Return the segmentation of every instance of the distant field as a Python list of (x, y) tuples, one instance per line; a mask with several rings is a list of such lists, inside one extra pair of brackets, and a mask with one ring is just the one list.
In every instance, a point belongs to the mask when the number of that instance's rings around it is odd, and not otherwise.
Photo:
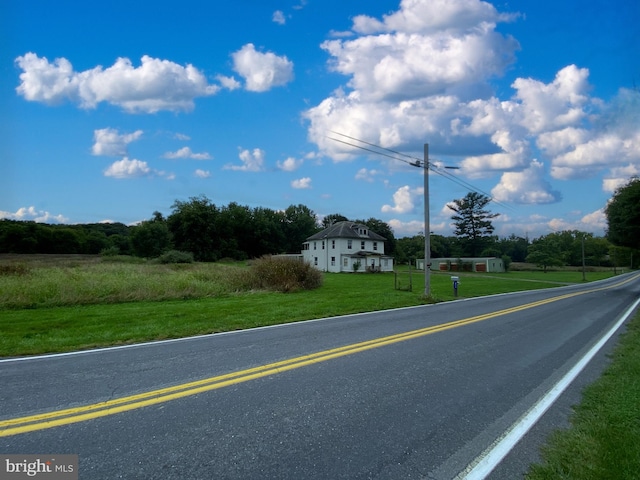
[[(0, 255), (0, 357), (66, 351), (240, 329), (287, 322), (451, 300), (455, 298), (449, 272), (433, 272), (431, 276), (431, 298), (424, 298), (424, 272), (402, 269), (400, 274), (325, 274), (323, 286), (316, 290), (285, 294), (251, 290), (244, 280), (248, 268), (246, 262), (233, 264), (199, 263), (180, 265), (162, 265), (126, 257), (105, 258), (79, 255), (33, 256)], [(582, 272), (515, 272), (503, 274), (460, 273), (459, 298), (549, 287), (582, 282)], [(588, 272), (587, 281), (610, 277), (612, 272)]]

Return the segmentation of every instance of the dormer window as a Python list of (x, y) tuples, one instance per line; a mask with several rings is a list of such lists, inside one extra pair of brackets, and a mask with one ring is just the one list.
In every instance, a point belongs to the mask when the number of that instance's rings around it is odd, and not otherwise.
[(359, 235), (365, 236), (367, 235), (367, 231), (366, 228), (360, 228), (359, 231)]

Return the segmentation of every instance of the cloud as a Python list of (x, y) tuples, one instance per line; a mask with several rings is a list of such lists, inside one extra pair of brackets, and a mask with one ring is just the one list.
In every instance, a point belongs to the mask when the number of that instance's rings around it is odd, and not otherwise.
[(194, 174), (196, 177), (206, 179), (204, 178), (209, 178), (212, 176), (211, 175), (210, 171), (200, 170), (202, 169), (196, 169), (194, 173)]
[(70, 219), (60, 214), (54, 215), (47, 211), (41, 210), (37, 210), (33, 205), (28, 207), (21, 207), (15, 212), (0, 211), (0, 218), (5, 219), (27, 221), (34, 221), (38, 223), (68, 223)]
[(298, 179), (292, 181), (291, 184), (292, 188), (297, 189), (311, 189), (311, 183), (312, 179), (309, 177), (306, 177)]
[(630, 178), (635, 177), (640, 177), (640, 165), (629, 164), (629, 165), (621, 167), (615, 167), (610, 170), (610, 176), (603, 178), (603, 191), (614, 193), (618, 188), (623, 186), (628, 183)]
[(254, 45), (250, 43), (245, 45), (239, 50), (232, 54), (233, 64), (233, 68), (245, 81), (245, 88), (250, 91), (259, 92), (267, 91), (275, 87), (284, 85), (293, 80), (293, 63), (288, 60), (286, 56), (278, 56), (271, 52), (263, 53), (256, 51)]
[(92, 147), (92, 154), (98, 156), (123, 156), (127, 155), (127, 145), (132, 142), (140, 138), (143, 134), (142, 129), (129, 134), (119, 134), (117, 129), (105, 128), (94, 130), (94, 144)]
[(462, 2), (450, 2), (443, 0), (432, 2), (412, 0), (401, 2), (399, 11), (385, 16), (383, 22), (364, 16), (354, 17), (353, 31), (362, 35), (352, 40), (332, 40), (324, 42), (322, 46), (332, 57), (331, 65), (333, 70), (351, 77), (348, 86), (361, 93), (363, 100), (408, 99), (443, 93), (454, 86), (470, 85), (502, 73), (506, 67), (514, 61), (514, 53), (520, 47), (513, 38), (500, 35), (495, 30), (496, 22), (508, 20), (508, 16), (499, 15), (491, 5), (477, 0), (466, 0)]
[(510, 21), (515, 15), (499, 14), (491, 4), (474, 0), (461, 0), (454, 2), (447, 0), (433, 0), (426, 2), (419, 0), (402, 0), (400, 4), (400, 10), (391, 14), (383, 15), (382, 21), (363, 15), (355, 16), (353, 23), (353, 30), (359, 33), (366, 34), (385, 32), (403, 31), (415, 33), (421, 33), (445, 31), (469, 31), (475, 29), (479, 23), (494, 24), (499, 21)]
[(424, 222), (414, 220), (412, 221), (405, 222), (398, 219), (390, 219), (387, 223), (393, 230), (395, 236), (399, 238), (406, 236), (414, 236), (420, 234), (424, 234)]
[(46, 59), (31, 52), (16, 58), (16, 63), (24, 71), (20, 75), (21, 84), (15, 90), (27, 100), (53, 105), (68, 101), (79, 104), (81, 108), (96, 108), (99, 103), (106, 102), (120, 107), (130, 113), (154, 113), (162, 110), (177, 111), (191, 111), (194, 107), (194, 98), (214, 95), (220, 87), (208, 83), (204, 74), (190, 64), (183, 66), (170, 61), (153, 58), (146, 55), (142, 57), (140, 66), (135, 67), (128, 58), (119, 57), (112, 66), (105, 69), (101, 66), (80, 72), (74, 71), (70, 62), (64, 58), (56, 58), (52, 64)]
[(588, 69), (580, 69), (573, 65), (569, 65), (558, 72), (553, 82), (548, 84), (530, 78), (526, 79), (519, 78), (511, 85), (517, 90), (516, 97), (521, 101), (522, 109), (522, 115), (521, 124), (527, 128), (529, 132), (536, 133), (578, 124), (588, 113), (583, 108), (588, 104), (589, 100), (587, 93), (590, 87), (587, 80), (589, 73)]
[(158, 176), (167, 178), (168, 180), (172, 180), (176, 177), (174, 174), (156, 170), (150, 168), (147, 162), (142, 161), (125, 157), (121, 160), (112, 163), (104, 172), (104, 176), (120, 179), (144, 177), (153, 177)]
[(235, 78), (222, 75), (217, 75), (216, 78), (218, 80), (222, 87), (232, 91), (237, 89), (241, 87), (241, 83), (236, 80)]
[(238, 165), (228, 164), (223, 167), (224, 169), (240, 171), (257, 172), (264, 170), (264, 163), (265, 151), (258, 148), (256, 148), (252, 151), (246, 150), (240, 150), (239, 157), (242, 162), (242, 165)]
[(297, 159), (293, 157), (289, 157), (283, 161), (278, 161), (277, 166), (280, 170), (287, 171), (291, 172), (297, 170), (303, 163), (303, 159)]
[(504, 173), (501, 177), (500, 183), (492, 189), (491, 193), (494, 199), (501, 202), (510, 202), (522, 204), (541, 204), (554, 203), (560, 201), (562, 197), (560, 192), (553, 190), (551, 186), (544, 178), (544, 165), (540, 162), (534, 160), (527, 169), (521, 172), (510, 172)]
[(394, 206), (387, 205), (383, 205), (381, 209), (382, 212), (387, 213), (393, 212), (399, 214), (410, 213), (414, 211), (415, 207), (414, 200), (415, 196), (423, 193), (423, 189), (419, 188), (412, 190), (406, 185), (400, 188), (393, 194)]
[(373, 182), (375, 176), (383, 174), (381, 171), (373, 169), (369, 170), (365, 168), (360, 168), (355, 176), (355, 180), (360, 180), (368, 182)]
[(200, 160), (207, 160), (212, 159), (211, 155), (206, 152), (198, 153), (192, 152), (189, 147), (184, 147), (174, 152), (168, 152), (163, 155), (164, 158), (171, 159), (182, 159), (184, 158)]
[(277, 10), (273, 13), (272, 17), (272, 21), (280, 25), (284, 25), (286, 22), (286, 18), (283, 12), (279, 10)]
[[(362, 15), (354, 17), (350, 37), (328, 40), (321, 45), (330, 56), (329, 69), (345, 76), (345, 83), (302, 115), (308, 122), (308, 138), (317, 145), (319, 153), (337, 162), (349, 161), (362, 155), (360, 151), (331, 139), (327, 132), (337, 132), (394, 150), (419, 151), (426, 140), (433, 155), (463, 157), (457, 162), (469, 178), (489, 177), (497, 172), (518, 174), (504, 177), (496, 187), (501, 196), (534, 203), (558, 201), (559, 193), (551, 188), (545, 176), (563, 180), (586, 177), (610, 168), (606, 190), (622, 177), (620, 167), (640, 167), (640, 91), (621, 89), (616, 98), (607, 103), (590, 95), (589, 70), (575, 65), (562, 67), (548, 84), (533, 78), (517, 78), (511, 84), (511, 97), (499, 99), (491, 86), (493, 79), (505, 74), (514, 61), (519, 46), (516, 40), (499, 32), (498, 23), (516, 20), (517, 15), (500, 13), (489, 3), (477, 0), (444, 1), (403, 0), (397, 10), (377, 18)], [(527, 174), (534, 174), (535, 189), (527, 194), (521, 186)], [(550, 166), (540, 171), (530, 166), (539, 157)], [(364, 172), (357, 178), (366, 179)]]

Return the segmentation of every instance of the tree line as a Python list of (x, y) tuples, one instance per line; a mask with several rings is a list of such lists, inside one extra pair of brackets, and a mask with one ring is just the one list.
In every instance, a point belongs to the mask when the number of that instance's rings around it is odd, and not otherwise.
[[(218, 206), (203, 195), (184, 201), (176, 200), (167, 218), (155, 211), (151, 218), (133, 226), (116, 223), (101, 223), (74, 225), (56, 225), (10, 220), (0, 220), (0, 253), (21, 253), (134, 255), (147, 258), (155, 258), (170, 250), (189, 252), (196, 261), (214, 261), (226, 258), (240, 260), (255, 258), (270, 254), (299, 253), (304, 242), (308, 237), (336, 222), (350, 219), (338, 213), (326, 215), (319, 224), (316, 214), (304, 205), (291, 205), (283, 211), (259, 207), (252, 208), (232, 202), (225, 206)], [(636, 266), (640, 258), (640, 180), (634, 177), (628, 184), (618, 189), (607, 206), (608, 231), (605, 238), (574, 230), (552, 233), (533, 240), (513, 235), (503, 238), (494, 235), (491, 220), (497, 216), (486, 208), (491, 199), (476, 192), (471, 192), (461, 199), (454, 200), (451, 205), (455, 236), (430, 235), (431, 258), (488, 256), (504, 258), (505, 262), (531, 262), (543, 268), (561, 265), (613, 266), (620, 265)], [(424, 257), (424, 234), (396, 239), (390, 225), (378, 219), (354, 220), (365, 225), (372, 231), (386, 238), (385, 253), (394, 256), (396, 263), (407, 264)]]

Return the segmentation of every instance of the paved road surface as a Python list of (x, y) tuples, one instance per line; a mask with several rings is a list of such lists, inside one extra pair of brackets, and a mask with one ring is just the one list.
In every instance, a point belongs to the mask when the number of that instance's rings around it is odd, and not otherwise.
[[(101, 479), (450, 479), (464, 471), (537, 401), (625, 314), (640, 296), (640, 279), (630, 273), (605, 282), (343, 317), (175, 341), (49, 357), (0, 361), (0, 453), (80, 454), (80, 478)], [(560, 399), (492, 472), (490, 478), (518, 478), (537, 455), (537, 448), (551, 428), (564, 425), (572, 403), (578, 402), (580, 387), (597, 377), (615, 340), (615, 335)]]

